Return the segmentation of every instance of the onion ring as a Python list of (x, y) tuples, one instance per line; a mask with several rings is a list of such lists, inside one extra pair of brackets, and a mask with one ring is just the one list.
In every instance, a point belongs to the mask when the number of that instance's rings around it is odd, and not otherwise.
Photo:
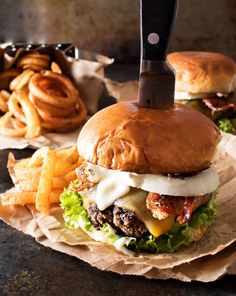
[(27, 131), (27, 127), (15, 129), (8, 127), (9, 124), (12, 118), (13, 114), (10, 112), (8, 112), (0, 118), (0, 133), (3, 135), (14, 137), (22, 137), (26, 135)]
[(87, 110), (83, 102), (80, 100), (77, 107), (77, 112), (72, 115), (71, 117), (65, 118), (53, 117), (45, 116), (39, 109), (38, 112), (39, 114), (42, 118), (43, 119), (42, 123), (42, 127), (46, 129), (47, 130), (59, 132), (67, 132), (72, 130), (79, 126), (85, 121), (87, 114)]
[(9, 99), (11, 95), (8, 91), (4, 90), (1, 90), (0, 93), (1, 97), (7, 102)]
[(13, 128), (18, 129), (26, 127), (26, 125), (18, 119), (16, 118), (12, 118), (11, 122), (13, 127)]
[[(16, 136), (28, 138), (33, 138), (38, 136), (41, 130), (50, 131), (67, 132), (81, 125), (87, 117), (87, 110), (84, 104), (81, 100), (78, 91), (70, 79), (62, 74), (62, 71), (58, 64), (50, 61), (50, 56), (46, 54), (41, 54), (37, 53), (27, 53), (17, 60), (16, 65), (17, 68), (13, 68), (0, 73), (0, 89), (4, 89), (0, 91), (0, 112), (6, 113), (0, 119), (0, 132), (5, 135), (10, 136)], [(11, 94), (5, 91), (9, 88), (13, 93)]]
[(26, 123), (26, 118), (24, 113), (20, 105), (19, 99), (14, 95), (13, 96), (14, 92), (10, 97), (8, 102), (8, 106), (9, 110), (14, 116), (16, 118), (21, 121), (21, 122)]
[(39, 100), (36, 98), (30, 93), (29, 94), (29, 98), (32, 103), (37, 107), (37, 110), (41, 110), (40, 111), (45, 113), (47, 117), (48, 116), (62, 117), (66, 117), (71, 115), (75, 111), (75, 107), (73, 104), (71, 107), (63, 108), (59, 108), (55, 106), (51, 105)]
[(25, 92), (21, 91), (15, 91), (17, 92), (13, 92), (9, 101), (13, 100), (14, 101), (19, 101), (17, 102), (21, 105), (25, 118), (25, 122), (27, 127), (27, 131), (25, 135), (26, 138), (33, 138), (38, 136), (40, 132), (40, 119), (38, 114), (36, 110), (28, 98)]
[(36, 72), (40, 72), (40, 71), (48, 69), (44, 66), (36, 65), (32, 64), (28, 64), (24, 66), (23, 67), (24, 70), (29, 69), (30, 69)]
[(29, 69), (28, 69), (26, 70), (25, 70), (19, 75), (12, 80), (10, 84), (10, 90), (14, 91), (15, 90), (19, 90), (23, 88), (28, 84), (30, 79), (34, 74), (35, 72)]
[(6, 113), (8, 110), (8, 105), (6, 101), (5, 102), (4, 98), (0, 92), (0, 112)]
[(70, 107), (77, 104), (79, 94), (77, 90), (69, 79), (65, 76), (61, 74), (55, 73), (51, 71), (46, 71), (45, 73), (41, 74), (38, 73), (33, 76), (30, 81), (29, 86), (30, 93), (39, 100), (57, 107), (65, 108)]
[(16, 66), (20, 68), (27, 69), (31, 69), (37, 71), (39, 71), (43, 69), (48, 69), (49, 67), (50, 56), (48, 55), (36, 53), (30, 53), (26, 54), (18, 60), (17, 64)]
[(21, 71), (19, 69), (13, 68), (11, 69), (9, 69), (4, 71), (0, 73), (0, 89), (8, 89), (9, 85), (12, 80), (13, 79), (18, 75), (19, 75)]

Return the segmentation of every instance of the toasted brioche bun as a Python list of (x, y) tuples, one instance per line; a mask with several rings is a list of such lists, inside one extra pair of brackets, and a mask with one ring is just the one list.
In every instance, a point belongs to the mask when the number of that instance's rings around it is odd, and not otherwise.
[(220, 138), (219, 131), (212, 121), (202, 114), (185, 105), (175, 104), (174, 109), (164, 110), (141, 108), (137, 107), (137, 102), (121, 102), (106, 108), (97, 113), (86, 123), (81, 132), (78, 139), (78, 150), (80, 155), (87, 161), (97, 165), (111, 169), (148, 174), (146, 173), (155, 174), (178, 173), (192, 172), (204, 169), (209, 166)]
[(230, 58), (224, 55), (218, 53), (210, 52), (201, 52), (187, 51), (185, 52), (178, 52), (172, 53), (168, 55), (167, 59), (171, 66), (175, 69), (176, 73), (176, 91), (186, 92), (193, 93), (230, 93), (236, 90), (236, 63)]

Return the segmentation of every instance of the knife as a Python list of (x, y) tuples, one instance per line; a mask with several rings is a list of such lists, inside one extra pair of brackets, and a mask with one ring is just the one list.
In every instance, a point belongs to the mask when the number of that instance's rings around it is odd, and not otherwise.
[(141, 50), (141, 56), (140, 71), (139, 84), (138, 105), (142, 107), (158, 109), (168, 109), (173, 108), (174, 102), (175, 76), (174, 71), (166, 61), (166, 57), (170, 38), (176, 18), (178, 5), (179, 0), (140, 0), (140, 14)]

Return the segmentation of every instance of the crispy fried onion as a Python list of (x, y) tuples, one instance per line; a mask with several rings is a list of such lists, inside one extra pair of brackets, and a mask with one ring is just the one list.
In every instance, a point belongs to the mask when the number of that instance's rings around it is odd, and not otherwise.
[(50, 56), (45, 54), (40, 54), (36, 52), (37, 53), (30, 53), (26, 54), (19, 59), (16, 65), (18, 68), (29, 69), (33, 70), (34, 71), (40, 71), (44, 69), (48, 69), (49, 68)]
[(44, 73), (40, 74), (38, 73), (33, 76), (29, 84), (29, 89), (32, 96), (36, 99), (41, 101), (59, 107), (57, 108), (62, 108), (71, 107), (72, 105), (76, 105), (78, 97), (78, 90), (74, 87), (72, 83), (66, 76), (49, 71), (45, 71)]
[(2, 92), (0, 92), (0, 112), (6, 113), (8, 110), (8, 106), (6, 96), (5, 98), (3, 94), (2, 96)]
[(84, 121), (87, 115), (87, 111), (84, 104), (80, 98), (77, 90), (69, 79), (65, 76), (61, 74), (55, 73), (51, 71), (46, 71), (43, 73), (38, 73), (33, 76), (30, 81), (29, 86), (29, 97), (32, 103), (37, 106), (37, 110), (42, 120), (42, 126), (46, 129), (52, 131), (64, 132), (77, 127)]
[(59, 132), (66, 132), (71, 130), (79, 126), (84, 122), (87, 115), (87, 110), (85, 104), (80, 100), (77, 105), (73, 114), (66, 118), (57, 117), (45, 116), (47, 115), (40, 110), (38, 110), (38, 111), (40, 115), (43, 120), (42, 123), (42, 127), (48, 130), (51, 130)]
[(41, 110), (41, 114), (42, 112), (46, 115), (45, 116), (53, 117), (51, 116), (58, 117), (63, 117), (70, 116), (75, 110), (75, 106), (73, 105), (70, 107), (65, 108), (67, 109), (63, 109), (47, 103), (39, 100), (32, 95), (32, 93), (29, 93), (29, 98), (32, 103), (37, 107), (37, 110)]
[[(40, 132), (40, 120), (37, 112), (28, 98), (26, 93), (23, 91), (16, 91), (12, 93), (9, 99), (8, 106), (10, 111), (5, 114), (5, 115), (1, 117), (0, 122), (0, 128), (2, 135), (21, 137), (19, 136), (24, 136), (27, 138), (33, 138), (38, 136)], [(23, 124), (19, 124), (19, 121), (25, 123), (25, 127)]]
[(13, 120), (13, 115), (10, 111), (6, 113), (0, 118), (0, 131), (2, 135), (4, 135), (14, 137), (21, 137), (26, 135), (27, 131), (27, 127), (24, 127), (15, 129), (14, 126), (12, 129), (10, 126), (12, 118)]
[(90, 181), (89, 182), (88, 176), (85, 170), (87, 163), (86, 162), (82, 162), (82, 163), (75, 171), (77, 176), (77, 180), (79, 182), (76, 184), (72, 182), (70, 185), (70, 188), (75, 191), (80, 191), (87, 190), (90, 188), (94, 187), (97, 184)]
[(35, 72), (29, 69), (26, 69), (19, 75), (12, 80), (10, 84), (10, 90), (14, 91), (15, 90), (19, 90), (23, 88), (28, 84), (30, 79), (34, 74)]

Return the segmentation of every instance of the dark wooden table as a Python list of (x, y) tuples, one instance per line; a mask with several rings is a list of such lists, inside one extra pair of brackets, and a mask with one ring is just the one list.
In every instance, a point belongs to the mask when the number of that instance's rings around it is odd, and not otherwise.
[[(210, 283), (203, 283), (197, 282), (185, 283), (173, 280), (161, 281), (163, 280), (149, 280), (141, 277), (133, 276), (122, 276), (109, 272), (104, 272), (92, 267), (80, 260), (44, 247), (35, 242), (33, 238), (13, 229), (4, 223), (0, 221), (0, 295), (19, 296), (24, 295), (45, 296), (52, 295), (59, 296), (64, 295), (68, 296), (79, 295), (96, 295), (100, 296), (127, 295), (143, 296), (150, 295), (171, 296), (186, 295), (190, 296), (194, 295), (201, 296), (205, 295), (218, 296), (230, 296), (236, 295), (236, 276), (226, 276), (216, 282)], [(121, 81), (138, 78), (138, 66), (114, 66), (109, 69), (108, 74), (111, 78)], [(0, 193), (10, 188), (12, 184), (6, 168), (6, 164), (7, 156), (10, 150), (0, 151)], [(34, 152), (28, 148), (23, 150), (12, 150), (17, 158), (23, 158), (32, 154)]]

